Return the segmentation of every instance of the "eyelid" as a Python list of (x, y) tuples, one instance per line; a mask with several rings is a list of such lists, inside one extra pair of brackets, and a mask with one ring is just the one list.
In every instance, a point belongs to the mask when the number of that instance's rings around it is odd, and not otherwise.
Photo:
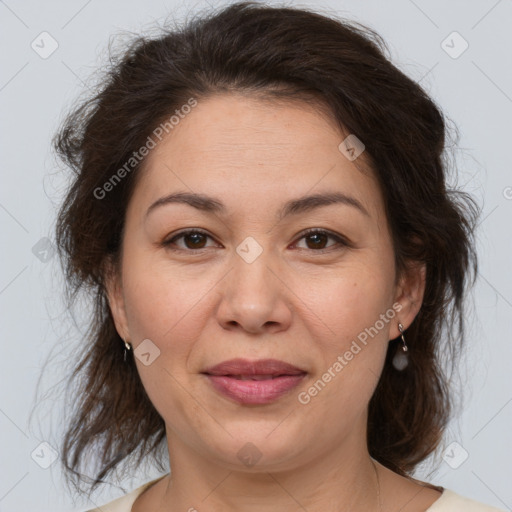
[[(304, 238), (311, 234), (324, 234), (336, 241), (339, 247), (333, 246), (322, 249), (298, 249), (316, 253), (323, 253), (346, 247), (352, 247), (352, 243), (344, 236), (323, 228), (308, 228), (298, 234), (293, 245), (294, 245)], [(173, 241), (174, 241), (189, 234), (197, 233), (202, 234), (209, 238), (214, 239), (208, 232), (200, 228), (188, 228), (173, 234), (170, 239), (165, 239), (160, 245), (166, 248), (177, 252), (200, 253), (209, 248), (190, 249), (174, 248), (170, 247)]]
[(200, 228), (187, 228), (172, 234), (171, 238), (166, 238), (160, 245), (164, 246), (164, 247), (174, 251), (194, 252), (198, 253), (206, 248), (196, 249), (197, 250), (192, 249), (188, 249), (174, 248), (170, 247), (171, 243), (175, 240), (185, 236), (189, 234), (196, 233), (202, 234), (209, 238), (214, 239), (209, 233), (204, 230)]
[[(346, 246), (352, 246), (351, 242), (344, 236), (335, 232), (322, 228), (309, 228), (304, 231), (298, 234), (298, 240), (299, 240), (307, 236), (307, 235), (317, 233), (324, 234), (334, 239), (339, 243)], [(320, 252), (320, 250), (314, 252)]]

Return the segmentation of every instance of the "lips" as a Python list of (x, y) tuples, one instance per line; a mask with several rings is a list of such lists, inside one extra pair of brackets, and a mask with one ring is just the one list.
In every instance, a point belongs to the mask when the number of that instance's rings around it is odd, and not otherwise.
[(216, 391), (222, 395), (240, 404), (247, 405), (265, 405), (276, 401), (285, 396), (301, 383), (307, 372), (293, 365), (274, 359), (268, 359), (256, 361), (250, 361), (242, 359), (232, 359), (209, 368), (202, 372)]
[(274, 379), (280, 376), (276, 375), (226, 375), (226, 376), (234, 378), (238, 380), (254, 380), (252, 381), (265, 380)]
[(214, 366), (208, 368), (202, 372), (209, 375), (224, 376), (229, 376), (241, 380), (261, 380), (272, 379), (280, 376), (305, 374), (306, 371), (291, 364), (275, 359), (263, 359), (254, 361), (238, 358), (225, 361)]

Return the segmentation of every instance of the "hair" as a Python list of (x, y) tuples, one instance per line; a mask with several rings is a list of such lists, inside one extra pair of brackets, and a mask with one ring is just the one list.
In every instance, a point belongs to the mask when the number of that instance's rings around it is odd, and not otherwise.
[(199, 101), (213, 95), (235, 93), (281, 101), (306, 101), (329, 113), (343, 131), (357, 136), (366, 146), (359, 160), (368, 164), (382, 191), (393, 244), (397, 277), (414, 261), (426, 265), (426, 286), (421, 308), (406, 333), (410, 364), (404, 371), (397, 371), (391, 363), (400, 339), (390, 340), (382, 374), (369, 404), (367, 438), (370, 456), (401, 476), (409, 476), (415, 467), (438, 448), (453, 410), (448, 375), (441, 362), (452, 361), (452, 369), (463, 348), (465, 336), (464, 313), (465, 290), (477, 272), (474, 231), (479, 212), (475, 201), (466, 192), (447, 187), (449, 163), (446, 150), (447, 126), (443, 112), (419, 85), (393, 65), (385, 42), (373, 29), (354, 21), (339, 19), (299, 8), (268, 6), (253, 1), (231, 4), (152, 38), (137, 35), (116, 59), (112, 59), (106, 75), (90, 97), (68, 112), (52, 143), (59, 157), (74, 173), (57, 218), (56, 241), (67, 284), (67, 300), (72, 305), (81, 291), (94, 305), (84, 350), (78, 355), (68, 382), (76, 387), (70, 424), (66, 428), (61, 451), (68, 481), (81, 485), (86, 479), (80, 468), (88, 452), (99, 453), (90, 490), (104, 482), (105, 477), (131, 459), (137, 467), (147, 455), (162, 466), (159, 451), (165, 439), (165, 424), (145, 392), (132, 357), (123, 362), (123, 343), (117, 332), (105, 292), (109, 261), (119, 268), (126, 208), (146, 160), (139, 161), (101, 200), (94, 191), (118, 172), (163, 121), (193, 97)]

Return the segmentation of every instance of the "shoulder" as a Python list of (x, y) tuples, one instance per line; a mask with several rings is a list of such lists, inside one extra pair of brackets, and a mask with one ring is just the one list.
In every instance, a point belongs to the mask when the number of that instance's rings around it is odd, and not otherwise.
[(137, 497), (143, 493), (147, 489), (167, 475), (163, 475), (140, 486), (129, 493), (110, 502), (89, 510), (85, 512), (131, 512), (132, 507)]
[(429, 507), (426, 512), (504, 512), (504, 510), (490, 506), (460, 495), (449, 489), (444, 489), (444, 490), (438, 500)]

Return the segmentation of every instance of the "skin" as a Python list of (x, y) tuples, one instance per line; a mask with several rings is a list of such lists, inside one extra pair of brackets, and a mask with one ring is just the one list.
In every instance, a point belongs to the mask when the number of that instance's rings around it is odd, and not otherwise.
[[(307, 104), (298, 102), (274, 103), (233, 93), (203, 99), (149, 154), (126, 213), (120, 272), (108, 280), (108, 295), (117, 330), (135, 348), (148, 338), (161, 352), (148, 367), (136, 358), (137, 367), (147, 394), (165, 422), (172, 478), (167, 476), (145, 491), (135, 502), (132, 512), (192, 510), (261, 512), (272, 511), (295, 512), (301, 507), (309, 511), (379, 510), (377, 478), (366, 445), (367, 408), (383, 367), (388, 341), (399, 336), (398, 321), (407, 329), (421, 306), (425, 284), (425, 267), (416, 265), (396, 281), (393, 250), (381, 192), (374, 178), (357, 167), (362, 160), (349, 161), (337, 148), (345, 136), (331, 120)], [(265, 405), (241, 405), (217, 393), (201, 373), (206, 367), (234, 357), (282, 359), (309, 372), (300, 386), (275, 402)], [(376, 463), (383, 510), (425, 511), (441, 493), (398, 475)], [(299, 403), (297, 395), (312, 386), (363, 331), (398, 302), (402, 308), (307, 405)], [(287, 200), (322, 191), (339, 191), (358, 199), (369, 215), (345, 204), (333, 204), (277, 220), (277, 212)], [(203, 212), (189, 205), (172, 203), (146, 211), (157, 199), (177, 191), (209, 194), (225, 204), (226, 214)], [(250, 235), (264, 251), (248, 264), (235, 250)], [(245, 466), (236, 454), (249, 441), (263, 454), (254, 466)], [(302, 237), (307, 228), (326, 229), (351, 241), (347, 247), (330, 238)], [(170, 246), (161, 245), (186, 227), (206, 230), (208, 237), (176, 239)]]

